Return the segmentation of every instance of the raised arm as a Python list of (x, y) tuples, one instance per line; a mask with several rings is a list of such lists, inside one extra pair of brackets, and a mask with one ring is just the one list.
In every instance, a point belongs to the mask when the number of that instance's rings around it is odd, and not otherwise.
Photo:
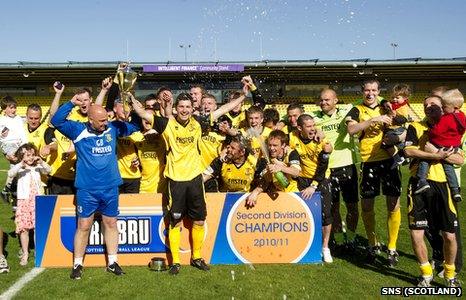
[(61, 83), (57, 81), (53, 84), (53, 88), (55, 92), (55, 94), (54, 99), (53, 99), (49, 109), (49, 117), (50, 115), (49, 124), (50, 122), (50, 121), (56, 112), (59, 106), (60, 99), (63, 92), (65, 88), (65, 85), (61, 84)]
[(106, 77), (102, 82), (101, 86), (101, 90), (98, 95), (95, 101), (95, 104), (99, 105), (103, 106), (102, 105), (104, 101), (105, 97), (109, 91), (113, 83), (113, 79), (110, 77)]
[(79, 129), (85, 126), (83, 123), (67, 120), (67, 117), (73, 108), (75, 106), (81, 104), (76, 94), (71, 100), (65, 103), (59, 107), (55, 114), (51, 119), (51, 124), (58, 130), (67, 137), (72, 140), (74, 140), (80, 132)]

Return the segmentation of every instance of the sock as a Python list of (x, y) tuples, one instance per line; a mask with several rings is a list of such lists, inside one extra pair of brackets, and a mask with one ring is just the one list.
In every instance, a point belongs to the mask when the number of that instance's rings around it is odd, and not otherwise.
[(388, 218), (387, 222), (388, 228), (388, 246), (387, 244), (388, 249), (393, 251), (396, 250), (396, 245), (398, 237), (399, 229), (401, 222), (401, 213), (400, 209), (397, 210), (392, 212), (388, 212)]
[(424, 262), (426, 263), (421, 263), (420, 266), (421, 273), (424, 278), (427, 278), (433, 276), (433, 270), (431, 264), (428, 262)]
[(335, 232), (334, 234), (333, 232), (333, 237), (336, 244), (339, 245), (343, 244), (344, 240), (344, 236), (343, 232)]
[(193, 224), (192, 231), (193, 250), (192, 257), (193, 259), (197, 259), (202, 258), (201, 251), (201, 250), (203, 243), (205, 231), (204, 229), (204, 225), (201, 225)]
[(375, 212), (373, 211), (366, 212), (362, 211), (362, 217), (365, 229), (369, 244), (369, 246), (374, 246), (378, 243), (377, 242), (375, 231)]
[(356, 233), (348, 229), (346, 233), (347, 237), (347, 242), (351, 243), (354, 242), (356, 235)]
[(444, 278), (447, 280), (451, 279), (455, 277), (455, 266), (454, 264), (450, 265), (444, 262)]
[(79, 257), (81, 258), (74, 258), (74, 266), (79, 265), (83, 265), (83, 257)]
[(115, 255), (108, 255), (108, 265), (112, 265), (113, 263), (117, 262), (117, 254), (113, 254)]
[(173, 264), (180, 263), (179, 252), (181, 233), (180, 227), (174, 227), (170, 226), (169, 231), (169, 241), (170, 249), (172, 254)]

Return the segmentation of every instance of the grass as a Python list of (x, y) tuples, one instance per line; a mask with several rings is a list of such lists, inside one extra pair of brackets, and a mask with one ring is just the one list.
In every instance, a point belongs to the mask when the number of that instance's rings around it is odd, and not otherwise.
[[(35, 299), (55, 298), (88, 299), (99, 297), (125, 298), (196, 299), (214, 298), (225, 299), (248, 299), (252, 298), (273, 299), (295, 298), (302, 299), (320, 297), (340, 299), (355, 298), (371, 298), (379, 296), (381, 286), (412, 286), (420, 272), (411, 247), (406, 214), (406, 189), (408, 174), (405, 166), (403, 170), (402, 221), (399, 235), (398, 246), (400, 261), (396, 268), (390, 269), (383, 265), (383, 260), (376, 266), (364, 264), (362, 255), (342, 255), (336, 258), (332, 265), (295, 265), (287, 264), (265, 265), (215, 265), (210, 272), (203, 272), (188, 266), (183, 266), (179, 275), (171, 278), (166, 272), (161, 273), (153, 272), (145, 267), (124, 267), (127, 274), (121, 277), (117, 277), (104, 271), (104, 268), (86, 268), (82, 280), (74, 282), (68, 278), (70, 269), (47, 269), (17, 294), (16, 299)], [(31, 258), (27, 267), (20, 267), (17, 255), (19, 249), (18, 240), (10, 235), (6, 248), (9, 253), (8, 259), (11, 269), (10, 274), (0, 274), (0, 292), (4, 291), (32, 267), (33, 263)], [(385, 201), (379, 196), (376, 201), (377, 231), (382, 240), (386, 239), (386, 214)], [(3, 203), (0, 206), (0, 221), (6, 232), (15, 232), (10, 205)], [(359, 222), (358, 233), (365, 237), (362, 221)], [(0, 161), (0, 169), (7, 169), (6, 162)], [(0, 172), (0, 182), (4, 182), (5, 172)], [(460, 281), (465, 281), (465, 276), (463, 271), (459, 276)], [(461, 214), (460, 223), (465, 224), (466, 218)], [(464, 211), (464, 202), (461, 202), (459, 212)], [(463, 173), (462, 186), (465, 181), (466, 174)], [(442, 283), (441, 278), (435, 278), (436, 282)], [(463, 246), (466, 241), (463, 234)], [(234, 271), (235, 279), (231, 279)]]

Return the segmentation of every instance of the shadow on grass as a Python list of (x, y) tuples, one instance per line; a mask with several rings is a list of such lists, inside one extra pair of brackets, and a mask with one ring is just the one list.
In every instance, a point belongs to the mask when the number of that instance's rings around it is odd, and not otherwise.
[[(360, 268), (375, 272), (385, 276), (390, 276), (406, 282), (412, 285), (416, 285), (418, 281), (413, 275), (396, 267), (389, 267), (387, 258), (382, 256), (386, 253), (386, 248), (382, 247), (381, 254), (377, 255), (374, 261), (369, 261), (367, 254), (366, 247), (368, 244), (366, 239), (360, 236), (357, 236), (357, 246), (354, 248), (338, 247), (332, 251), (335, 257), (346, 261)], [(406, 258), (416, 260), (416, 256), (402, 251), (398, 251), (399, 255)]]

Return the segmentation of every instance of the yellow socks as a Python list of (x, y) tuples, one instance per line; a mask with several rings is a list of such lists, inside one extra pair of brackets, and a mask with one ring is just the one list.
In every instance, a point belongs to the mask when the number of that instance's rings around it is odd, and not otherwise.
[(362, 217), (366, 233), (368, 240), (370, 246), (374, 247), (377, 243), (375, 231), (375, 213), (374, 211), (366, 212), (362, 211)]
[(172, 254), (173, 264), (180, 263), (179, 252), (181, 233), (180, 227), (172, 227), (170, 224), (169, 233), (169, 241), (170, 249)]
[(204, 229), (204, 225), (201, 225), (193, 224), (192, 231), (192, 238), (193, 246), (192, 257), (193, 259), (197, 259), (202, 258), (201, 251), (201, 250), (203, 243), (205, 231)]
[(433, 276), (433, 270), (431, 264), (429, 262), (425, 262), (425, 263), (420, 264), (420, 268), (422, 276), (425, 278), (427, 278)]
[(398, 210), (390, 212), (388, 212), (388, 218), (387, 222), (388, 228), (388, 250), (396, 250), (396, 245), (398, 237), (399, 229), (401, 222), (401, 212), (399, 208)]
[(444, 263), (444, 278), (447, 280), (451, 279), (455, 277), (455, 264), (451, 265)]

